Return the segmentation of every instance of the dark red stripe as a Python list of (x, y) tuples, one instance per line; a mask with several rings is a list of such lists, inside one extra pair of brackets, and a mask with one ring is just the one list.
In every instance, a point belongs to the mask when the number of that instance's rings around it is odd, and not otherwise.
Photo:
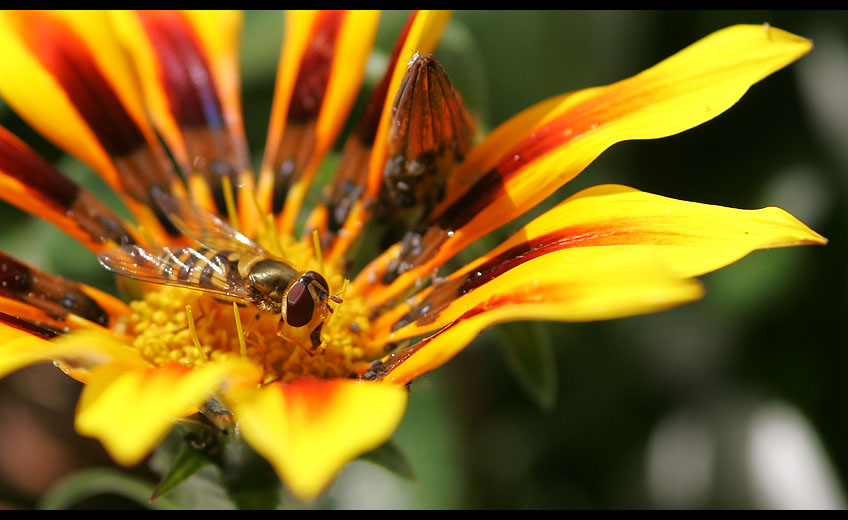
[[(506, 183), (531, 163), (554, 149), (596, 127), (596, 118), (587, 111), (577, 117), (572, 113), (564, 114), (542, 127), (535, 130), (522, 140), (493, 168), (486, 173), (469, 189), (439, 215), (434, 218), (434, 224), (418, 239), (422, 245), (414, 250), (405, 247), (399, 258), (390, 264), (381, 278), (381, 282), (385, 285), (392, 283), (398, 276), (431, 258), (448, 238), (452, 232), (463, 227), (498, 199), (509, 196), (506, 190)], [(420, 256), (421, 251), (428, 251), (430, 256)]]
[(71, 102), (91, 128), (110, 156), (125, 156), (146, 145), (143, 133), (127, 112), (109, 82), (102, 74), (89, 50), (78, 36), (61, 20), (47, 13), (24, 12), (16, 13), (19, 34), (37, 58), (62, 86)]
[(0, 312), (0, 322), (42, 338), (43, 339), (51, 339), (63, 333), (63, 332), (47, 325), (34, 323), (2, 312)]
[(67, 178), (50, 164), (4, 129), (0, 128), (0, 172), (16, 180), (46, 199), (45, 204), (51, 202), (56, 205), (55, 211), (76, 223), (79, 228), (88, 233), (93, 243), (101, 244), (110, 239), (119, 244), (134, 243), (133, 239), (116, 215), (92, 195)]
[(100, 307), (98, 303), (84, 293), (77, 284), (43, 272), (23, 264), (0, 252), (0, 295), (17, 300), (42, 310), (54, 319), (62, 320), (69, 312), (101, 325), (108, 325), (109, 315)]
[(552, 252), (582, 244), (598, 236), (597, 232), (587, 228), (567, 228), (535, 238), (517, 245), (488, 260), (462, 277), (444, 282), (433, 289), (422, 302), (417, 305), (392, 326), (392, 330), (396, 330), (415, 321), (422, 325), (433, 322), (438, 316), (440, 312), (456, 299), (493, 280), (504, 273), (530, 260)]
[(357, 127), (355, 133), (360, 142), (368, 147), (373, 145), (379, 125), (390, 82), (402, 48), (415, 19), (417, 11), (412, 11), (396, 41), (384, 75), (379, 84), (375, 87), (370, 96), (364, 114)]
[(475, 289), (523, 263), (552, 252), (576, 246), (597, 237), (596, 233), (585, 228), (566, 228), (517, 245), (483, 263), (471, 272), (465, 275), (464, 280), (458, 291), (457, 296), (461, 296)]
[(495, 308), (511, 303), (519, 303), (525, 301), (514, 295), (496, 295), (468, 310), (449, 324), (434, 334), (415, 343), (390, 354), (385, 361), (379, 360), (372, 363), (359, 378), (369, 380), (380, 380), (411, 358), (411, 356), (450, 329), (465, 320), (469, 319), (486, 311)]
[(14, 294), (20, 294), (28, 292), (32, 285), (32, 275), (29, 268), (17, 262), (4, 254), (0, 253), (0, 294), (8, 295), (14, 298)]
[(214, 83), (212, 71), (195, 33), (183, 14), (176, 11), (138, 11), (138, 15), (149, 37), (161, 65), (160, 78), (165, 90), (172, 113), (180, 127), (208, 126), (213, 129), (219, 129), (225, 125), (219, 96)]
[(0, 171), (32, 189), (64, 209), (69, 209), (78, 197), (79, 190), (78, 186), (68, 179), (36, 153), (19, 143), (12, 140), (11, 135), (4, 131), (0, 130)]
[(316, 21), (310, 41), (303, 56), (294, 88), (287, 116), (288, 121), (303, 123), (317, 118), (320, 110), (329, 80), (335, 51), (336, 41), (346, 14), (345, 11), (330, 10), (321, 12)]
[(462, 196), (447, 208), (437, 219), (437, 225), (444, 230), (455, 230), (460, 228), (500, 197), (507, 196), (505, 185), (514, 175), (539, 158), (594, 128), (597, 123), (593, 123), (591, 118), (579, 118), (567, 113), (536, 130), (523, 139), (504, 157), (499, 164), (484, 175)]
[[(392, 75), (402, 48), (418, 11), (412, 11), (396, 41), (386, 70), (380, 82), (370, 94), (364, 113), (345, 145), (342, 160), (342, 165), (338, 171), (333, 183), (330, 197), (326, 204), (328, 208), (328, 218), (327, 227), (330, 232), (337, 233), (342, 227), (355, 201), (359, 199), (364, 192), (367, 179), (367, 155), (375, 140)], [(349, 140), (355, 138), (358, 142)]]

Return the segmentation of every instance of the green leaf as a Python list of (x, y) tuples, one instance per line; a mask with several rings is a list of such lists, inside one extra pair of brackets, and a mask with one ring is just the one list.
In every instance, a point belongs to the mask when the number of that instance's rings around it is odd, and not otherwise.
[(403, 451), (392, 441), (390, 440), (379, 447), (367, 453), (360, 456), (359, 459), (367, 461), (382, 467), (399, 476), (412, 481), (417, 481), (417, 478), (407, 457)]
[(549, 411), (555, 406), (558, 388), (558, 380), (554, 354), (550, 338), (545, 329), (545, 325), (539, 322), (515, 322), (500, 324), (496, 329), (498, 338), (507, 359), (508, 365), (529, 397), (543, 410)]
[(284, 27), (284, 16), (282, 12), (263, 10), (247, 10), (245, 14), (243, 35), (240, 56), (243, 88), (250, 89), (257, 84), (268, 83), (273, 84), (276, 73), (279, 55), (283, 39)]
[(154, 489), (154, 485), (150, 483), (109, 468), (94, 468), (81, 471), (63, 480), (51, 489), (45, 498), (36, 506), (40, 509), (66, 509), (87, 498), (100, 494), (109, 493), (125, 497), (149, 508), (156, 509), (182, 509), (179, 504), (164, 497), (153, 504), (148, 501)]
[[(213, 438), (204, 437), (205, 428), (199, 427), (201, 422), (183, 420), (158, 447), (151, 460), (151, 467), (160, 474), (165, 475), (156, 492), (158, 497), (170, 491), (166, 498), (179, 504), (186, 509), (205, 508), (228, 509), (276, 509), (282, 504), (283, 496), (281, 484), (275, 472), (268, 462), (237, 436), (224, 435)], [(186, 436), (205, 442), (207, 446), (201, 451), (187, 445)]]
[[(203, 453), (212, 464), (206, 464), (170, 490), (167, 499), (178, 504), (185, 509), (214, 509), (229, 510), (236, 509), (237, 505), (230, 497), (223, 484), (222, 470), (217, 464), (214, 453), (220, 448), (221, 440), (210, 437), (208, 428), (201, 419), (187, 418), (179, 421), (179, 423), (158, 446), (150, 459), (151, 469), (165, 478), (173, 469), (186, 448), (187, 438), (191, 438), (205, 445)], [(162, 488), (162, 482), (158, 485)]]
[(151, 502), (160, 498), (168, 493), (196, 473), (201, 469), (212, 462), (206, 454), (192, 447), (186, 443), (172, 466), (169, 471), (161, 481), (150, 498)]
[(230, 497), (239, 509), (275, 509), (280, 505), (282, 497), (282, 487), (276, 473), (268, 462), (240, 438), (232, 438), (223, 443), (221, 452), (216, 458), (216, 464), (220, 467), (222, 478), (221, 482)]

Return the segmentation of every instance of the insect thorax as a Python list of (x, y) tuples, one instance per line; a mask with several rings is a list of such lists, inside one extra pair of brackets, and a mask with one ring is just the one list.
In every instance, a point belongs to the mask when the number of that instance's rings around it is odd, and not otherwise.
[(245, 273), (251, 289), (255, 291), (258, 296), (256, 305), (267, 312), (280, 312), (287, 289), (298, 277), (298, 271), (290, 265), (277, 259), (257, 256), (252, 258), (242, 259), (239, 263), (239, 269), (241, 273)]

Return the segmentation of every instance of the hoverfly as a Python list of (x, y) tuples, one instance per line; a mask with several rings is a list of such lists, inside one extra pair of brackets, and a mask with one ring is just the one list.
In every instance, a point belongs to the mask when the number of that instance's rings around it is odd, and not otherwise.
[(186, 199), (160, 193), (154, 196), (161, 209), (181, 232), (198, 243), (198, 247), (143, 247), (136, 245), (128, 245), (98, 253), (98, 260), (105, 268), (113, 273), (141, 281), (174, 286), (201, 291), (225, 300), (253, 306), (263, 312), (281, 315), (278, 333), (283, 338), (286, 326), (308, 331), (312, 351), (321, 344), (321, 330), (325, 321), (333, 311), (327, 300), (341, 304), (342, 299), (330, 294), (328, 283), (322, 275), (314, 271), (302, 271), (267, 251), (218, 217)]

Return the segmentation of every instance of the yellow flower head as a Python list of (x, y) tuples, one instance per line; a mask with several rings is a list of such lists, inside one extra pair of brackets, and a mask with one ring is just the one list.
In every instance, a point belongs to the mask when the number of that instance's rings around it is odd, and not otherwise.
[[(477, 140), (474, 120), (433, 53), (450, 12), (413, 12), (399, 36), (382, 81), (371, 91), (364, 111), (343, 143), (338, 171), (317, 205), (305, 212), (304, 202), (320, 165), (337, 141), (359, 89), (380, 16), (372, 11), (301, 11), (288, 13), (267, 142), (258, 176), (253, 175), (242, 125), (237, 55), (242, 15), (236, 12), (0, 12), (0, 94), (30, 125), (98, 172), (126, 203), (136, 221), (126, 222), (82, 187), (69, 180), (10, 133), (0, 128), (0, 197), (55, 224), (96, 253), (103, 266), (118, 275), (128, 302), (0, 255), (0, 375), (46, 359), (86, 384), (77, 410), (76, 429), (99, 439), (118, 462), (133, 465), (147, 454), (179, 418), (200, 411), (221, 431), (240, 435), (270, 461), (288, 487), (300, 498), (316, 497), (345, 463), (388, 440), (404, 413), (409, 382), (447, 362), (489, 325), (516, 320), (595, 321), (655, 311), (698, 299), (703, 291), (695, 277), (732, 263), (755, 249), (826, 242), (823, 238), (781, 209), (741, 210), (674, 200), (617, 185), (596, 186), (574, 195), (520, 229), (502, 245), (451, 273), (439, 269), (465, 246), (525, 213), (574, 177), (609, 146), (623, 140), (665, 137), (699, 125), (731, 107), (752, 84), (807, 53), (811, 42), (773, 27), (734, 26), (713, 34), (632, 78), (543, 100)], [(389, 247), (362, 268), (354, 268), (352, 257), (366, 228)]]

